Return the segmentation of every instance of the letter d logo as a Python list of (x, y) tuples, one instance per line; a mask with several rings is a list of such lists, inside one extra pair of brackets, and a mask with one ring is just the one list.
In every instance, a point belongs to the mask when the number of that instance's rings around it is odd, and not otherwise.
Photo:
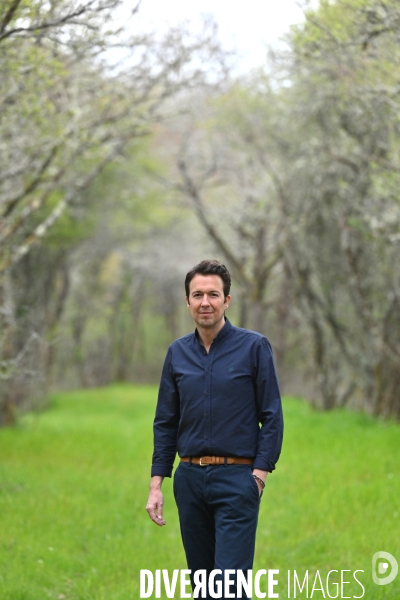
[[(381, 551), (374, 554), (372, 561), (372, 575), (374, 583), (380, 585), (386, 585), (390, 583), (394, 580), (398, 573), (398, 564), (394, 556), (389, 553)], [(382, 575), (387, 572), (389, 566), (389, 562), (391, 566), (391, 570), (390, 574), (382, 578), (377, 575)], [(376, 562), (381, 559), (385, 560), (385, 562), (378, 562), (378, 569), (376, 569), (377, 563)]]

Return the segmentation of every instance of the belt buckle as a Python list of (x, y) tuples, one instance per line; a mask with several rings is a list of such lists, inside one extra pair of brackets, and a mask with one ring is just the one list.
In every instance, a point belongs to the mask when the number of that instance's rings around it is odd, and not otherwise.
[(202, 463), (202, 461), (203, 457), (200, 457), (199, 464), (199, 465), (203, 467), (205, 466), (209, 466), (209, 463)]

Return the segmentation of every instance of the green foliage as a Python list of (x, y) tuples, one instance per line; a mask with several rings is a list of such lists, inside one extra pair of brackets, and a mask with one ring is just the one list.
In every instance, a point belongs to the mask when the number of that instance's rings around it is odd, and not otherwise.
[(150, 135), (150, 137), (132, 141), (125, 151), (123, 159), (114, 161), (105, 168), (91, 188), (90, 195), (93, 199), (100, 196), (104, 199), (102, 210), (110, 210), (110, 226), (121, 233), (130, 229), (130, 236), (133, 242), (137, 234), (139, 238), (144, 235), (152, 228), (162, 228), (167, 227), (171, 220), (178, 216), (178, 211), (166, 203), (166, 191), (157, 183), (157, 179), (165, 174), (165, 167), (155, 154), (152, 147), (154, 142)]
[[(53, 226), (48, 232), (43, 240), (43, 247), (55, 250), (69, 250), (74, 248), (82, 241), (88, 238), (92, 235), (98, 220), (98, 213), (95, 207), (86, 205), (82, 206), (68, 206)], [(44, 206), (34, 214), (31, 220), (36, 226), (40, 224), (50, 210), (53, 209), (62, 198), (62, 194), (61, 190), (53, 190), (49, 196)]]
[(71, 209), (65, 211), (47, 235), (44, 241), (44, 246), (60, 249), (69, 249), (74, 247), (80, 242), (88, 238), (93, 233), (96, 222), (96, 215), (87, 210), (78, 216), (73, 215)]
[[(164, 482), (166, 527), (159, 529), (150, 521), (144, 509), (147, 498), (152, 448), (152, 422), (156, 399), (156, 387), (121, 386), (52, 395), (50, 410), (25, 416), (16, 428), (0, 431), (0, 565), (0, 595), (3, 600), (131, 600), (139, 597), (139, 569), (186, 569), (170, 479)], [(261, 505), (254, 569), (280, 569), (278, 591), (284, 599), (287, 570), (326, 574), (329, 569), (364, 569), (358, 575), (366, 590), (365, 598), (397, 600), (400, 592), (400, 578), (387, 586), (376, 586), (371, 580), (371, 561), (373, 553), (383, 549), (398, 557), (400, 553), (398, 534), (400, 481), (398, 469), (399, 426), (341, 410), (328, 413), (313, 412), (303, 401), (287, 398), (284, 402), (286, 429), (283, 452), (276, 471), (269, 476)], [(348, 595), (360, 595), (360, 586), (345, 586)], [(315, 592), (313, 598), (322, 598), (322, 592)]]
[(352, 17), (353, 17), (355, 10), (365, 7), (369, 0), (340, 0), (336, 1), (322, 0), (317, 9), (306, 11), (306, 20), (305, 25), (293, 26), (292, 29), (296, 45), (298, 44), (300, 49), (309, 46), (316, 50), (321, 42), (330, 39), (331, 41), (340, 42), (346, 41), (352, 29), (354, 30), (355, 24)]

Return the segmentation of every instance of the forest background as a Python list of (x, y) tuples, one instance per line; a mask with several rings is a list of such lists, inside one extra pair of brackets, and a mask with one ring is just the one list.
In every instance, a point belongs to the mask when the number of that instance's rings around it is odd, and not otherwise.
[(183, 278), (188, 269), (205, 257), (216, 257), (226, 264), (233, 274), (233, 302), (228, 315), (235, 324), (264, 333), (272, 342), (283, 391), (308, 397), (313, 404), (325, 409), (348, 405), (379, 416), (400, 419), (400, 225), (399, 178), (400, 7), (395, 0), (322, 0), (318, 8), (306, 11), (304, 24), (292, 27), (280, 49), (270, 52), (264, 67), (245, 75), (237, 75), (234, 56), (220, 46), (216, 24), (206, 19), (197, 35), (180, 25), (160, 35), (143, 33), (135, 26), (139, 5), (133, 6), (130, 20), (122, 25), (114, 18), (120, 0), (5, 0), (0, 7), (0, 425), (12, 424), (20, 413), (43, 405), (49, 389), (103, 386), (115, 382), (156, 383), (168, 342), (193, 329), (184, 301)]

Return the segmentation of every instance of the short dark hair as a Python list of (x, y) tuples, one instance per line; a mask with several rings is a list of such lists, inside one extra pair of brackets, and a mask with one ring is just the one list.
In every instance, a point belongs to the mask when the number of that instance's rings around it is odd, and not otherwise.
[(190, 283), (196, 274), (206, 275), (217, 275), (223, 280), (223, 289), (225, 298), (229, 295), (231, 284), (231, 276), (226, 266), (220, 262), (214, 259), (206, 259), (196, 265), (186, 274), (185, 281), (185, 289), (186, 295), (189, 299), (190, 287)]

